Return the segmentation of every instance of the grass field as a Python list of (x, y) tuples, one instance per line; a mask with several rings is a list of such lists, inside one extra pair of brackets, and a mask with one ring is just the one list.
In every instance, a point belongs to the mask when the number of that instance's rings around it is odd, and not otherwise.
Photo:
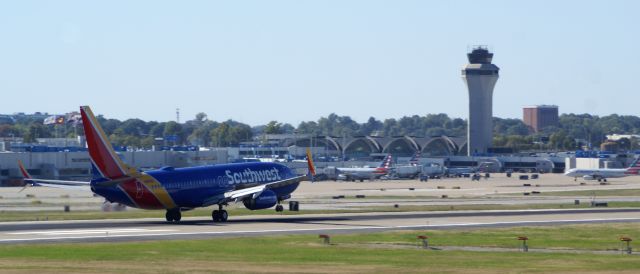
[[(323, 245), (316, 235), (226, 238), (202, 240), (111, 243), (17, 245), (0, 245), (0, 272), (19, 273), (47, 272), (84, 273), (208, 273), (212, 272), (251, 273), (263, 272), (282, 273), (442, 273), (545, 273), (553, 272), (574, 273), (607, 273), (612, 271), (634, 273), (640, 268), (640, 260), (637, 255), (570, 253), (562, 250), (610, 250), (619, 248), (618, 237), (623, 235), (635, 238), (640, 237), (640, 224), (599, 224), (550, 227), (526, 227), (493, 229), (389, 232), (385, 233), (332, 235), (332, 245)], [(433, 246), (505, 247), (515, 249), (508, 252), (425, 250), (418, 247), (416, 235), (429, 235)], [(515, 238), (523, 234), (530, 238), (530, 247), (557, 250), (552, 253), (530, 252), (526, 253), (514, 251), (518, 244)]]

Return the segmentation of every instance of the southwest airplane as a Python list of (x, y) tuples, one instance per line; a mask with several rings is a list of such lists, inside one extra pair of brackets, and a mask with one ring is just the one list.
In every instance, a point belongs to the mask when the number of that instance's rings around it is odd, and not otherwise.
[[(156, 170), (142, 172), (125, 164), (114, 150), (106, 135), (88, 106), (82, 106), (80, 110), (90, 156), (94, 170), (94, 178), (89, 182), (35, 179), (30, 176), (20, 161), (19, 164), (20, 170), (26, 181), (34, 185), (64, 188), (87, 188), (113, 203), (119, 203), (132, 207), (144, 209), (166, 210), (166, 221), (177, 222), (181, 220), (181, 211), (217, 205), (219, 209), (211, 211), (213, 222), (226, 222), (229, 214), (222, 208), (232, 202), (243, 202), (244, 206), (251, 210), (265, 209), (275, 206), (276, 212), (284, 211), (281, 202), (291, 197), (290, 195), (307, 176), (298, 176), (289, 168), (281, 164), (257, 162), (181, 168), (166, 167)], [(310, 180), (315, 173), (310, 151), (307, 149), (307, 158)]]
[(632, 175), (638, 175), (640, 170), (640, 164), (639, 160), (640, 158), (636, 158), (628, 168), (614, 168), (592, 169), (586, 169), (576, 168), (570, 169), (564, 174), (565, 176), (574, 177), (574, 182), (578, 177), (582, 177), (586, 180), (594, 180), (607, 182), (607, 178), (615, 178), (624, 177)]

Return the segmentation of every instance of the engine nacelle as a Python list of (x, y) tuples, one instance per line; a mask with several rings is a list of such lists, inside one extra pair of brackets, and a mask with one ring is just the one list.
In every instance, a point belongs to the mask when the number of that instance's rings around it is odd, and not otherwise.
[(277, 204), (278, 199), (276, 193), (270, 190), (264, 190), (259, 196), (254, 199), (252, 198), (247, 198), (243, 200), (243, 204), (247, 209), (254, 210), (264, 209), (272, 207)]
[(587, 175), (583, 176), (583, 179), (586, 180), (594, 180), (598, 179), (594, 176), (590, 175)]

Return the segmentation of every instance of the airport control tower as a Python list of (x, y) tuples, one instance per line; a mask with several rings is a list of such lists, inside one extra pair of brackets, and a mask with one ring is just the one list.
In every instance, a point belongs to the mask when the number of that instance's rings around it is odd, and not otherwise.
[(462, 78), (468, 88), (469, 96), (469, 111), (467, 137), (467, 155), (471, 156), (475, 154), (487, 153), (488, 148), (492, 146), (493, 135), (492, 112), (492, 100), (493, 90), (499, 76), (499, 68), (492, 63), (493, 54), (485, 46), (475, 46), (470, 53), (467, 54), (469, 62), (462, 70)]

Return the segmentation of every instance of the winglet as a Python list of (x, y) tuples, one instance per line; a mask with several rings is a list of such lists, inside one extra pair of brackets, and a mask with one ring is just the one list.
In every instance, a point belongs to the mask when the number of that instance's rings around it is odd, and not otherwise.
[(312, 156), (311, 151), (308, 147), (306, 151), (306, 152), (308, 167), (308, 172), (307, 176), (309, 177), (310, 181), (314, 182), (314, 177), (316, 174), (315, 166), (314, 165)]

